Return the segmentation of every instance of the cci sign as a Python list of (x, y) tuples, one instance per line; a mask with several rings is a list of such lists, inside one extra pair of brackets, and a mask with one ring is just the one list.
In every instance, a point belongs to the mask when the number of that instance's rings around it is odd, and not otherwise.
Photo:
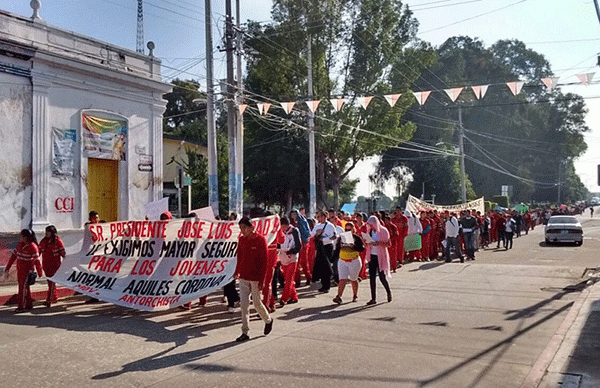
[(55, 209), (60, 213), (69, 213), (73, 212), (74, 208), (74, 197), (58, 197), (55, 201)]

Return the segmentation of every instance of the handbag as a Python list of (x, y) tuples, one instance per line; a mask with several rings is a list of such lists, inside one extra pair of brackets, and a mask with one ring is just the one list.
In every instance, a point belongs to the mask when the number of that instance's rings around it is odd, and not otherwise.
[(26, 281), (27, 285), (31, 285), (35, 284), (37, 277), (37, 272), (35, 271), (30, 271), (28, 274), (27, 280)]
[(407, 235), (404, 240), (404, 250), (407, 252), (419, 250), (423, 247), (422, 246), (421, 235), (417, 234), (412, 234), (414, 235)]

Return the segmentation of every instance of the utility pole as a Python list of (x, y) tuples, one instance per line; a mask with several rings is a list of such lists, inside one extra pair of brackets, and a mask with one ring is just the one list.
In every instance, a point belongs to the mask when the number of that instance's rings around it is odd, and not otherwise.
[(458, 108), (459, 132), (459, 145), (460, 159), (461, 181), (461, 199), (463, 203), (466, 203), (466, 178), (465, 169), (464, 138), (463, 140), (464, 134), (462, 120), (462, 107), (459, 103)]
[[(309, 187), (310, 193), (309, 214), (312, 218), (316, 213), (316, 176), (315, 153), (314, 117), (314, 114), (310, 108), (308, 114), (308, 124), (309, 156)], [(309, 101), (313, 101), (313, 85), (312, 62), (312, 37), (309, 31), (308, 36), (308, 56), (307, 60), (308, 64), (308, 97)]]
[[(243, 159), (243, 116), (236, 112), (237, 122), (236, 120), (237, 155), (236, 159), (237, 165), (236, 178), (238, 198), (237, 205), (238, 206), (237, 211), (240, 218), (243, 214)], [(236, 108), (243, 102), (243, 92), (242, 69), (242, 41), (241, 28), (240, 5), (240, 0), (236, 0), (236, 16), (237, 38), (236, 46), (237, 72), (237, 79)]]
[(238, 197), (236, 177), (237, 164), (236, 159), (238, 147), (237, 144), (237, 137), (235, 103), (234, 85), (233, 40), (234, 32), (232, 18), (232, 7), (231, 0), (226, 0), (226, 21), (225, 32), (227, 79), (227, 94), (226, 98), (227, 112), (227, 122), (229, 146), (229, 178), (228, 182), (229, 192), (229, 213), (238, 212)]
[(205, 0), (205, 33), (206, 49), (207, 71), (207, 140), (208, 162), (208, 180), (209, 204), (212, 208), (216, 216), (219, 212), (217, 164), (216, 124), (214, 114), (214, 94), (213, 71), (213, 57), (211, 15), (211, 0)]

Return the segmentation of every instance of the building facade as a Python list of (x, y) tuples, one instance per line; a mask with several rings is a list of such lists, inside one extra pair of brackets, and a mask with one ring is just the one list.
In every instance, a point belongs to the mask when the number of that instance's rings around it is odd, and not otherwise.
[(0, 113), (3, 123), (0, 127), (1, 150), (0, 155), (0, 233), (15, 233), (24, 228), (31, 228), (38, 232), (52, 224), (60, 230), (77, 230), (82, 228), (91, 210), (96, 210), (104, 221), (144, 218), (144, 204), (163, 198), (163, 155), (162, 116), (167, 102), (161, 97), (172, 89), (169, 84), (162, 83), (160, 75), (160, 61), (155, 58), (51, 26), (38, 18), (27, 18), (0, 10)]

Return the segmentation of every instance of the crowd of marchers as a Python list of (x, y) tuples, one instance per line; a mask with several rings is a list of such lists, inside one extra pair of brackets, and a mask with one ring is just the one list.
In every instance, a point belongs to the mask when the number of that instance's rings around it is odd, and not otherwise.
[[(251, 296), (256, 310), (265, 323), (264, 335), (272, 331), (273, 321), (271, 315), (276, 309), (299, 302), (297, 288), (319, 283), (318, 293), (329, 293), (332, 287), (337, 288), (333, 303), (340, 304), (344, 302), (346, 285), (350, 285), (352, 302), (358, 302), (359, 281), (369, 280), (370, 294), (366, 305), (377, 304), (377, 278), (384, 287), (387, 302), (391, 302), (393, 297), (387, 278), (405, 263), (414, 261), (421, 262), (440, 260), (447, 262), (474, 260), (478, 249), (495, 248), (512, 249), (514, 238), (528, 232), (554, 215), (580, 213), (584, 210), (579, 207), (540, 208), (529, 211), (504, 210), (480, 212), (472, 209), (455, 212), (424, 209), (417, 214), (399, 207), (393, 212), (380, 211), (369, 214), (358, 212), (352, 215), (331, 210), (317, 212), (314, 218), (307, 216), (304, 209), (294, 210), (280, 218), (281, 227), (274, 242), (268, 245), (264, 237), (255, 231), (251, 219), (246, 216), (239, 220), (240, 234), (238, 238), (237, 263), (233, 280), (222, 289), (230, 312), (234, 312), (237, 305), (241, 305), (242, 335), (236, 340), (242, 342), (249, 339), (249, 305)], [(21, 233), (21, 239), (5, 268), (6, 274), (16, 262), (18, 283), (18, 313), (33, 308), (29, 285), (32, 273), (54, 275), (65, 255), (64, 245), (53, 226), (48, 226), (43, 240), (38, 244), (34, 232), (25, 229)], [(48, 307), (57, 300), (56, 285), (48, 279), (48, 293), (44, 304)], [(101, 222), (96, 212), (92, 210), (88, 224)], [(162, 220), (173, 219), (169, 211), (160, 215)], [(199, 306), (204, 306), (207, 300), (206, 296), (200, 299)], [(193, 304), (189, 303), (180, 308), (191, 309)], [(238, 215), (232, 214), (228, 218), (236, 221)], [(92, 298), (85, 303), (100, 302)], [(267, 212), (255, 216), (271, 215)], [(41, 252), (42, 264), (38, 258)]]

